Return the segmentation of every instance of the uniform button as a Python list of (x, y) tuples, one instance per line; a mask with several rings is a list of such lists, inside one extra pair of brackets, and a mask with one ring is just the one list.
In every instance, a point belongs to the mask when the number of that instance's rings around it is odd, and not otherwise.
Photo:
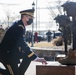
[(9, 51), (6, 52), (9, 53)]

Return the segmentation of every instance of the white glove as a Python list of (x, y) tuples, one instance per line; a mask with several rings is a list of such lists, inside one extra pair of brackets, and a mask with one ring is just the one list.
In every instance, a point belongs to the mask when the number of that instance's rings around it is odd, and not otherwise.
[(43, 64), (47, 64), (47, 62), (44, 58), (40, 58), (38, 57), (33, 61), (41, 62)]

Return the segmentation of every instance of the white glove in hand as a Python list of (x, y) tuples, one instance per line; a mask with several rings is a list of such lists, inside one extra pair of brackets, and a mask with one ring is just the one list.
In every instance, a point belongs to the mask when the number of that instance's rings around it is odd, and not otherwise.
[(40, 58), (38, 56), (35, 60), (35, 61), (40, 62), (43, 64), (47, 64), (47, 62), (44, 58)]

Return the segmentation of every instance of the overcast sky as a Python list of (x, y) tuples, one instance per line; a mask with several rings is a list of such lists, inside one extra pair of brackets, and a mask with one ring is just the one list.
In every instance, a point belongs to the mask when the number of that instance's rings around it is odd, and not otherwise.
[[(49, 2), (52, 2), (50, 4), (53, 4), (54, 5), (54, 1), (57, 1), (57, 0), (0, 0), (0, 2), (1, 4), (0, 4), (0, 13), (1, 15), (0, 16), (2, 16), (2, 12), (4, 15), (5, 11), (7, 11), (10, 10), (11, 12), (19, 13), (19, 11), (21, 11), (21, 10), (25, 10), (25, 9), (32, 8), (32, 3), (33, 3), (33, 1), (35, 2), (36, 5), (36, 1), (37, 1), (38, 4), (37, 5), (38, 8), (47, 8), (47, 6)], [(42, 14), (44, 12), (45, 15), (49, 13), (47, 13), (47, 10), (44, 11), (44, 10), (42, 10)], [(63, 0), (61, 0), (62, 2)], [(40, 11), (41, 12), (41, 10)], [(64, 1), (65, 1), (65, 0)], [(5, 15), (4, 16), (5, 16)]]
[[(37, 20), (39, 20), (40, 22), (43, 22), (44, 21), (44, 22), (48, 22), (48, 23), (44, 23), (43, 25), (45, 24), (46, 25), (49, 24), (49, 22), (51, 22), (52, 20), (50, 21), (50, 18), (51, 16), (50, 16), (50, 11), (48, 9), (46, 9), (47, 7), (52, 6), (52, 7), (55, 7), (55, 5), (57, 4), (56, 1), (58, 1), (58, 0), (0, 0), (0, 18), (2, 20), (2, 19), (5, 19), (6, 16), (5, 14), (6, 12), (4, 12), (10, 10), (13, 14), (12, 15), (21, 15), (19, 14), (19, 11), (21, 11), (21, 10), (29, 9), (29, 8), (32, 8), (32, 3), (35, 2), (35, 8), (36, 8), (36, 1), (37, 1), (38, 4), (37, 4), (38, 11), (37, 11), (37, 17), (38, 19)], [(55, 10), (55, 13), (58, 14), (58, 10), (57, 10), (55, 8), (53, 10)], [(67, 0), (61, 0), (62, 2), (64, 1), (65, 3)], [(76, 1), (76, 0), (68, 0), (68, 1)], [(35, 15), (35, 18), (36, 18), (36, 10), (34, 15)], [(51, 26), (48, 26), (48, 27), (51, 27)], [(41, 8), (40, 10), (39, 8)], [(53, 26), (53, 25), (52, 26)]]

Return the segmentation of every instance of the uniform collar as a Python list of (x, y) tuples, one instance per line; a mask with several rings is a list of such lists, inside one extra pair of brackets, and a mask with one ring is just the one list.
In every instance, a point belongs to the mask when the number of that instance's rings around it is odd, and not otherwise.
[(19, 20), (19, 25), (23, 25), (23, 27), (25, 27), (22, 21), (23, 20)]

